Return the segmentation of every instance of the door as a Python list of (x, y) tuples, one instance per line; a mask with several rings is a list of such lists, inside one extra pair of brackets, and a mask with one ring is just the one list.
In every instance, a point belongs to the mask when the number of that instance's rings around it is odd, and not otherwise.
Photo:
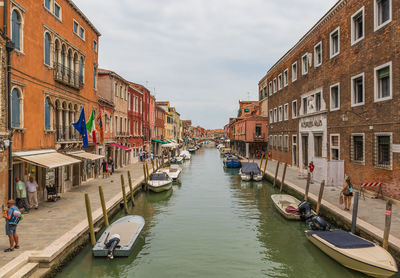
[(77, 163), (73, 164), (73, 186), (79, 186), (80, 184), (80, 163)]
[(308, 135), (302, 135), (302, 146), (303, 162), (303, 166), (307, 166), (308, 164)]

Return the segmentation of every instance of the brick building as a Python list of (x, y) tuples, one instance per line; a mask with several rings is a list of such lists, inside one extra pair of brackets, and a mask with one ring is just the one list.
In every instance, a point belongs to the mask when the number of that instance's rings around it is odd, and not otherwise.
[(282, 57), (275, 63), (259, 83), (259, 96), (262, 103), (262, 114), (269, 116), (269, 140), (273, 158), (303, 168), (312, 160), (317, 161), (316, 170), (320, 172), (320, 177), (327, 178), (328, 185), (335, 178), (334, 184), (343, 184), (339, 177), (344, 175), (333, 176), (344, 166), (344, 172), (350, 175), (354, 184), (377, 181), (382, 182), (385, 195), (400, 199), (400, 173), (399, 169), (400, 151), (400, 54), (400, 46), (398, 42), (400, 35), (400, 2), (392, 0), (340, 0)]
[(0, 36), (0, 81), (1, 79), (0, 86), (0, 203), (5, 204), (8, 199), (8, 190), (9, 152), (8, 146), (9, 144), (9, 135), (10, 135), (8, 127), (8, 115), (7, 111), (8, 107), (7, 88), (6, 84), (7, 73), (6, 75), (7, 68), (6, 41), (3, 36)]
[(150, 92), (145, 86), (131, 82), (131, 85), (140, 91), (143, 95), (142, 107), (141, 107), (143, 119), (142, 131), (143, 137), (144, 143), (143, 141), (144, 146), (143, 147), (145, 151), (151, 151), (150, 148), (151, 137), (150, 126), (150, 102), (151, 96)]
[(165, 116), (167, 112), (164, 107), (156, 105), (155, 110), (155, 116), (156, 116), (155, 120), (154, 135), (152, 139), (154, 146), (153, 150), (154, 154), (158, 155), (162, 152), (161, 151), (160, 145), (163, 144), (165, 136)]
[(143, 93), (138, 89), (131, 84), (128, 89), (128, 94), (130, 102), (128, 106), (128, 112), (130, 127), (130, 132), (132, 136), (129, 138), (130, 145), (133, 149), (133, 157), (137, 158), (140, 151), (142, 151), (143, 145), (143, 135), (142, 131), (143, 121), (143, 108), (142, 110)]

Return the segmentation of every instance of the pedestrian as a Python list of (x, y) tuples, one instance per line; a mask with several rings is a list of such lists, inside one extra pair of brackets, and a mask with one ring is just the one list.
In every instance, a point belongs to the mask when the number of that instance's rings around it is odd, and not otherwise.
[(346, 176), (345, 180), (345, 184), (342, 189), (341, 192), (344, 196), (344, 202), (345, 206), (344, 210), (350, 211), (348, 210), (350, 210), (352, 195), (353, 197), (353, 186), (352, 184), (349, 176)]
[(114, 163), (110, 155), (108, 163), (109, 167), (110, 169), (111, 167), (110, 174), (111, 176), (114, 172)]
[(17, 198), (16, 199), (16, 203), (19, 208), (24, 208), (24, 212), (29, 213), (29, 208), (27, 204), (26, 197), (27, 199), (26, 187), (25, 183), (18, 177), (15, 178), (16, 184), (16, 194)]
[(139, 153), (139, 157), (141, 162), (143, 161), (143, 154), (141, 150)]
[(154, 159), (154, 155), (152, 151), (151, 156), (151, 161), (155, 160)]
[(34, 180), (33, 176), (30, 176), (28, 181), (26, 182), (26, 186), (28, 194), (28, 201), (30, 209), (33, 208), (38, 209), (38, 195), (37, 197), (38, 186), (37, 182)]
[(105, 159), (103, 159), (102, 165), (103, 175), (103, 179), (106, 177), (108, 177), (108, 167), (107, 163)]
[(315, 167), (313, 163), (313, 161), (311, 161), (308, 166), (308, 172), (310, 173), (310, 177), (311, 183), (312, 184), (314, 183), (313, 176), (313, 174)]
[(8, 200), (7, 205), (8, 209), (3, 212), (3, 216), (6, 220), (6, 224), (5, 226), (6, 230), (6, 234), (9, 238), (9, 241), (10, 247), (4, 250), (4, 252), (10, 252), (14, 250), (15, 249), (20, 249), (18, 236), (16, 232), (17, 226), (19, 222), (22, 218), (22, 215), (17, 206), (15, 204), (17, 203), (13, 200)]

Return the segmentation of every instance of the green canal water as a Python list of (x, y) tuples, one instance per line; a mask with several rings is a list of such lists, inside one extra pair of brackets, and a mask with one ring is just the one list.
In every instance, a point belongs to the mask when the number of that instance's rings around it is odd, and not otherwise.
[[(142, 278), (167, 277), (296, 277), (366, 277), (359, 273), (346, 269), (328, 257), (308, 241), (304, 234), (305, 224), (300, 222), (290, 222), (281, 217), (273, 206), (270, 196), (275, 192), (269, 183), (241, 183), (237, 170), (224, 170), (219, 153), (215, 148), (204, 147), (192, 156), (192, 161), (185, 163), (180, 184), (174, 185), (173, 190), (159, 194), (149, 193), (140, 193), (137, 197), (135, 207), (131, 210), (133, 214), (141, 215), (145, 218), (146, 224), (141, 237), (138, 241), (130, 257), (111, 260), (92, 257), (90, 246), (85, 247), (56, 277), (138, 277)], [(121, 212), (115, 219), (122, 216)]]

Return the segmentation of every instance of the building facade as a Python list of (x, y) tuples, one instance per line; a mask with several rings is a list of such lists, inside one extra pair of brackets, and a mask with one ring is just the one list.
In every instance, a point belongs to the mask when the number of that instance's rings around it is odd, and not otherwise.
[(137, 159), (139, 152), (143, 150), (143, 133), (142, 129), (143, 123), (143, 93), (138, 89), (130, 84), (128, 91), (129, 98), (130, 102), (128, 106), (128, 112), (130, 127), (130, 132), (132, 135), (130, 139), (130, 145), (133, 149), (133, 157)]
[[(400, 46), (396, 41), (400, 34), (400, 2), (391, 0), (341, 0), (303, 36), (299, 42), (277, 61), (259, 83), (260, 101), (267, 103), (268, 109), (263, 105), (263, 112), (269, 116), (269, 140), (273, 158), (304, 169), (310, 161), (317, 161), (316, 169), (322, 173), (320, 177), (327, 177), (326, 173), (343, 163), (338, 169), (351, 176), (353, 183), (358, 185), (367, 182), (382, 182), (385, 195), (395, 198), (400, 198), (400, 173), (399, 169), (400, 149), (399, 119), (400, 69)], [(332, 183), (328, 177), (327, 184)]]

